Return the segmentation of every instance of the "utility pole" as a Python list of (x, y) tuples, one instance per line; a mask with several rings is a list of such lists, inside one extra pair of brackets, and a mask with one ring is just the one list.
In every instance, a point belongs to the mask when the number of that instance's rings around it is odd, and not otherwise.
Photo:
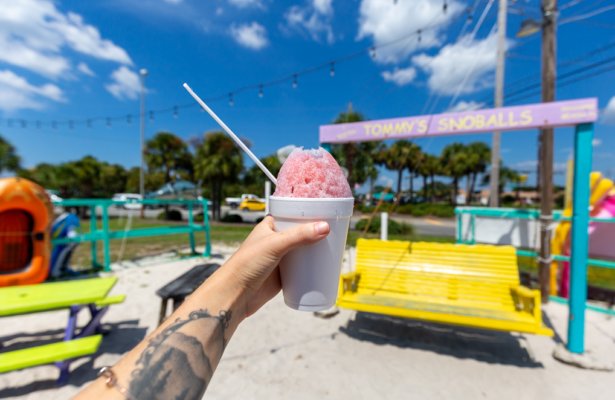
[[(542, 303), (547, 303), (550, 290), (551, 241), (551, 234), (553, 199), (553, 128), (541, 129), (539, 143), (540, 153), (540, 192), (541, 204), (540, 229), (539, 275)], [(555, 100), (556, 56), (557, 0), (542, 0), (543, 23), (542, 30), (542, 64), (541, 68), (542, 80), (542, 102), (551, 102)]]
[[(140, 171), (139, 188), (142, 201), (145, 197), (144, 178), (145, 163), (144, 159), (145, 151), (145, 140), (144, 142), (145, 134), (145, 78), (148, 73), (147, 69), (143, 68), (139, 70), (140, 82)], [(142, 202), (141, 207), (141, 218), (145, 217), (144, 216), (144, 205)]]
[[(494, 103), (495, 108), (503, 107), (503, 92), (505, 71), (505, 67), (507, 12), (507, 0), (499, 0), (498, 8), (497, 51), (497, 58), (495, 82)], [(499, 131), (495, 131), (492, 136), (491, 162), (490, 183), (490, 207), (499, 207), (499, 197), (500, 153), (500, 146), (501, 140)]]

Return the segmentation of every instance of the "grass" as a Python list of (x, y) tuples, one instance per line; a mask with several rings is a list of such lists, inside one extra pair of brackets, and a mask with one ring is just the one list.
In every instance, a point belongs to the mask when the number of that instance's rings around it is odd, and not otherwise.
[[(138, 258), (168, 252), (175, 252), (180, 253), (188, 248), (189, 243), (187, 234), (142, 238), (127, 239), (121, 259), (125, 260)], [(243, 242), (255, 225), (247, 224), (213, 223), (211, 227), (211, 238), (214, 243), (223, 243), (229, 245)], [(615, 289), (615, 270), (589, 266), (588, 271), (588, 284), (610, 289)], [(448, 243), (453, 243), (455, 238), (447, 237), (394, 234), (389, 234), (389, 240), (426, 241)], [(90, 247), (87, 242), (78, 247), (73, 258), (73, 265), (84, 266), (89, 266), (91, 262), (90, 253)], [(161, 226), (180, 225), (185, 223), (134, 218), (132, 222), (132, 228), (140, 228)], [(537, 267), (534, 259), (526, 257), (519, 257), (519, 270), (537, 274)], [(350, 230), (347, 242), (349, 246), (356, 246), (357, 239), (361, 237), (370, 238), (379, 238), (378, 234), (367, 234), (363, 236), (362, 232)], [(111, 240), (111, 259), (114, 263), (120, 259), (121, 240)], [(126, 222), (125, 218), (110, 219), (110, 230), (124, 230)], [(196, 233), (196, 245), (202, 247), (205, 243), (205, 238), (203, 233)], [(82, 221), (82, 233), (90, 230), (89, 221)], [(102, 243), (98, 247), (98, 260), (102, 262)]]

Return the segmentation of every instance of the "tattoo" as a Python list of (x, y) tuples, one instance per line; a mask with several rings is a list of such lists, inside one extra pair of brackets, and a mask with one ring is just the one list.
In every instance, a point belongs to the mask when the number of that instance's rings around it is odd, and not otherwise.
[(225, 332), (228, 327), (231, 316), (231, 311), (221, 311), (218, 316), (212, 316), (206, 309), (191, 312), (188, 318), (184, 320), (178, 319), (150, 341), (136, 363), (136, 369), (132, 372), (128, 390), (131, 396), (136, 399), (201, 399), (210, 381), (226, 345)]

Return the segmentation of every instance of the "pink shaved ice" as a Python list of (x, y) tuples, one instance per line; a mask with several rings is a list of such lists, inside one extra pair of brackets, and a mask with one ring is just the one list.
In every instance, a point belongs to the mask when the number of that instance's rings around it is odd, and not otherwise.
[(292, 152), (282, 166), (277, 178), (277, 184), (274, 196), (302, 198), (352, 198), (352, 192), (342, 170), (334, 158), (327, 151), (322, 148), (310, 150), (299, 148)]

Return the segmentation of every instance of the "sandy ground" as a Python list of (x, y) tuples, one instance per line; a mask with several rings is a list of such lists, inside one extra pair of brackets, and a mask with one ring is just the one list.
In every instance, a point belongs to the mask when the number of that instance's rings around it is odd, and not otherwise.
[[(437, 399), (612, 399), (615, 392), (615, 372), (587, 371), (561, 364), (550, 356), (556, 343), (566, 336), (567, 309), (562, 305), (550, 304), (546, 309), (547, 321), (558, 333), (555, 339), (533, 336), (471, 330), (361, 314), (343, 310), (331, 319), (320, 319), (311, 314), (289, 310), (279, 296), (241, 325), (229, 345), (205, 397), (209, 399), (403, 399), (414, 398)], [(118, 268), (116, 274), (121, 278), (112, 292), (128, 294), (126, 303), (112, 307), (103, 322), (112, 330), (105, 338), (96, 356), (77, 360), (72, 366), (69, 385), (56, 388), (57, 369), (49, 365), (0, 375), (0, 398), (37, 399), (67, 399), (93, 378), (98, 368), (112, 364), (157, 325), (160, 302), (154, 291), (192, 267), (207, 260), (190, 259), (181, 261), (150, 260), (143, 265)], [(43, 343), (60, 339), (68, 316), (64, 311), (1, 319), (0, 340), (8, 347), (21, 347), (27, 342)], [(615, 364), (615, 320), (594, 312), (587, 312), (586, 347), (603, 360)], [(214, 251), (227, 257), (233, 248), (215, 246)]]

